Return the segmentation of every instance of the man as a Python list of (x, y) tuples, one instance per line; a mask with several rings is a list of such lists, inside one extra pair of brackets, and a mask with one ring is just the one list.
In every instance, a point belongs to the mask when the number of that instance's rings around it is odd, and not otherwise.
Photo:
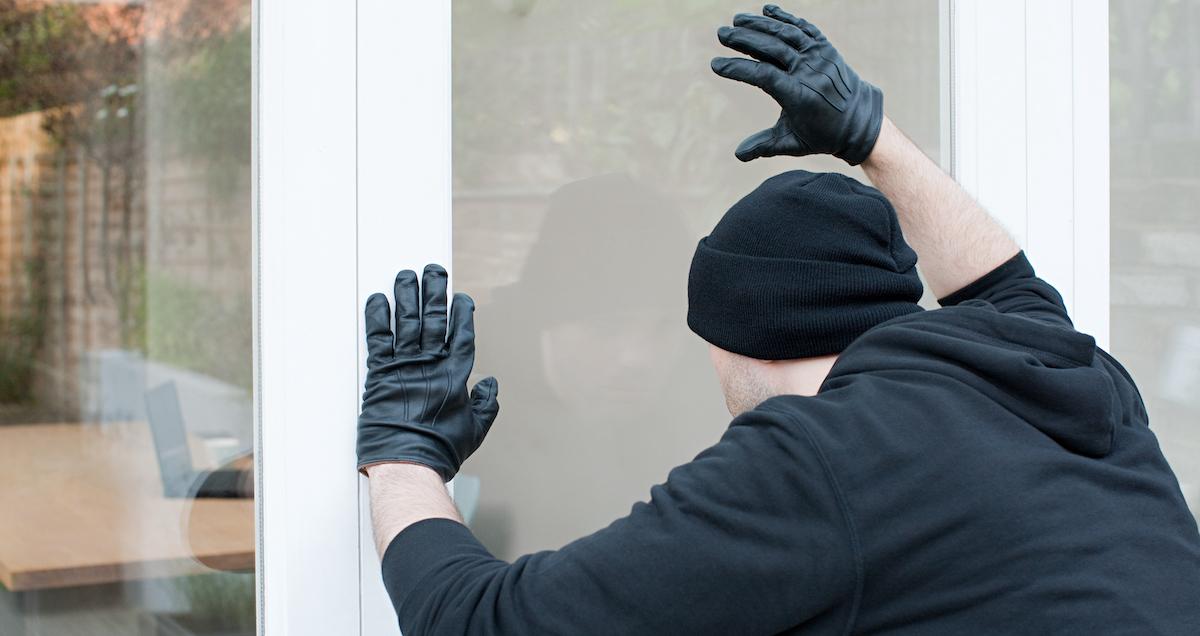
[[(670, 474), (630, 515), (561, 549), (521, 557), (511, 564), (494, 559), (461, 523), (443, 484), (481, 442), (498, 411), (495, 379), (484, 379), (468, 395), (465, 385), (473, 360), (472, 302), (457, 294), (447, 318), (445, 270), (425, 268), (421, 309), (416, 274), (402, 271), (396, 280), (396, 325), (393, 337), (386, 298), (372, 295), (366, 306), (369, 369), (359, 426), (359, 467), (369, 474), (375, 530), (386, 582), (405, 633), (618, 634), (929, 633), (1200, 633), (1200, 534), (1151, 432), (1136, 386), (1118, 363), (1072, 326), (1058, 292), (1038, 277), (1013, 241), (964, 191), (917, 150), (883, 114), (881, 93), (856, 75), (816, 27), (769, 4), (761, 16), (741, 15), (717, 33), (722, 43), (751, 57), (714, 59), (715, 73), (762, 88), (783, 106), (780, 121), (739, 145), (738, 158), (829, 153), (863, 167), (878, 191), (841, 176), (791, 172), (772, 178), (734, 206), (695, 251), (689, 283), (688, 325), (708, 342), (734, 420), (719, 442)], [(915, 254), (943, 309), (921, 311)]]

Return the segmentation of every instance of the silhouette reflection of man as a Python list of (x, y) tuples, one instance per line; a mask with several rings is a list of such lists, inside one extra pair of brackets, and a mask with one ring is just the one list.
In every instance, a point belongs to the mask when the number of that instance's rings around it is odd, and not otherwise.
[[(481, 475), (481, 502), (473, 528), (488, 546), (503, 556), (555, 547), (628, 511), (629, 503), (645, 497), (648, 487), (665, 479), (668, 469), (687, 460), (718, 436), (727, 423), (710, 365), (685, 330), (687, 263), (694, 244), (675, 205), (660, 192), (624, 174), (608, 174), (567, 184), (549, 196), (545, 216), (516, 283), (496, 290), (494, 299), (477, 314), (477, 367), (504, 379), (505, 405), (502, 424), (491, 431), (488, 444), (472, 457), (472, 471)], [(588, 448), (586, 453), (565, 454), (566, 448)], [(626, 444), (631, 435), (641, 439), (641, 444)], [(603, 481), (588, 477), (608, 473)]]

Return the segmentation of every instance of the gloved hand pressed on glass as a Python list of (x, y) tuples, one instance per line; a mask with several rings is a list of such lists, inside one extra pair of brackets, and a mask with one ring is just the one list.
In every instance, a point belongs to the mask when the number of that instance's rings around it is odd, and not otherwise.
[(858, 77), (816, 26), (773, 5), (765, 5), (762, 15), (736, 14), (732, 27), (722, 27), (717, 31), (720, 43), (755, 59), (720, 57), (712, 59), (711, 68), (720, 76), (757, 86), (774, 98), (782, 108), (782, 114), (773, 127), (751, 135), (740, 143), (734, 154), (742, 161), (779, 155), (832, 154), (856, 166), (869, 156), (879, 134), (883, 116), (881, 90)]
[(385, 295), (376, 293), (366, 300), (365, 317), (368, 370), (359, 419), (357, 447), (359, 470), (378, 463), (405, 462), (420, 464), (436, 470), (447, 482), (457, 473), (463, 461), (478, 448), (498, 414), (497, 383), (494, 377), (483, 378), (468, 394), (466, 383), (474, 363), (474, 302), (464, 293), (455, 294), (447, 320), (447, 273), (442, 267), (430, 264), (424, 269), (420, 291), (414, 271), (403, 270), (395, 277), (395, 334), (391, 327), (391, 309)]

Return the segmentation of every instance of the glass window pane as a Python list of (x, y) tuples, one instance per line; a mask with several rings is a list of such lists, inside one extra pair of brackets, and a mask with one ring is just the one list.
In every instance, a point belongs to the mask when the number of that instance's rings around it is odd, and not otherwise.
[(1200, 52), (1200, 0), (1113, 0), (1110, 4), (1111, 137), (1111, 322), (1113, 351), (1137, 381), (1154, 428), (1193, 512), (1200, 511), (1200, 356), (1200, 208)]
[(251, 467), (252, 387), (250, 136), (251, 0), (144, 0), (104, 1), (0, 0), (0, 519), (0, 635), (252, 634), (254, 630), (254, 533)]
[[(508, 2), (455, 2), (453, 16), (453, 178), (455, 286), (477, 297), (478, 373), (499, 377), (502, 412), (484, 447), (466, 464), (465, 473), (480, 477), (478, 506), (470, 524), (487, 546), (504, 558), (560, 545), (620, 517), (677, 466), (717, 440), (729, 421), (704, 343), (685, 327), (686, 279), (693, 248), (729, 206), (768, 176), (798, 167), (862, 174), (831, 158), (762, 160), (742, 165), (732, 154), (742, 137), (775, 123), (779, 106), (754, 88), (720, 79), (709, 70), (710, 57), (732, 54), (716, 42), (716, 29), (749, 6), (725, 0), (655, 2), (520, 0)], [(936, 160), (940, 149), (938, 0), (816, 1), (799, 2), (795, 9), (820, 26), (860, 74), (884, 89), (888, 113)]]

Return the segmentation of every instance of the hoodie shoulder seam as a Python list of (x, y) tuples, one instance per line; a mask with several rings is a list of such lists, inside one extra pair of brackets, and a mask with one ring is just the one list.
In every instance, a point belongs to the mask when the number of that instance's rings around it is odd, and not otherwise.
[(784, 417), (803, 432), (804, 436), (816, 454), (847, 528), (852, 557), (855, 583), (849, 615), (842, 631), (843, 635), (851, 634), (856, 624), (860, 608), (864, 585), (864, 559), (852, 510), (828, 459), (827, 455), (806, 424), (792, 414), (782, 409), (768, 408), (772, 411)]

